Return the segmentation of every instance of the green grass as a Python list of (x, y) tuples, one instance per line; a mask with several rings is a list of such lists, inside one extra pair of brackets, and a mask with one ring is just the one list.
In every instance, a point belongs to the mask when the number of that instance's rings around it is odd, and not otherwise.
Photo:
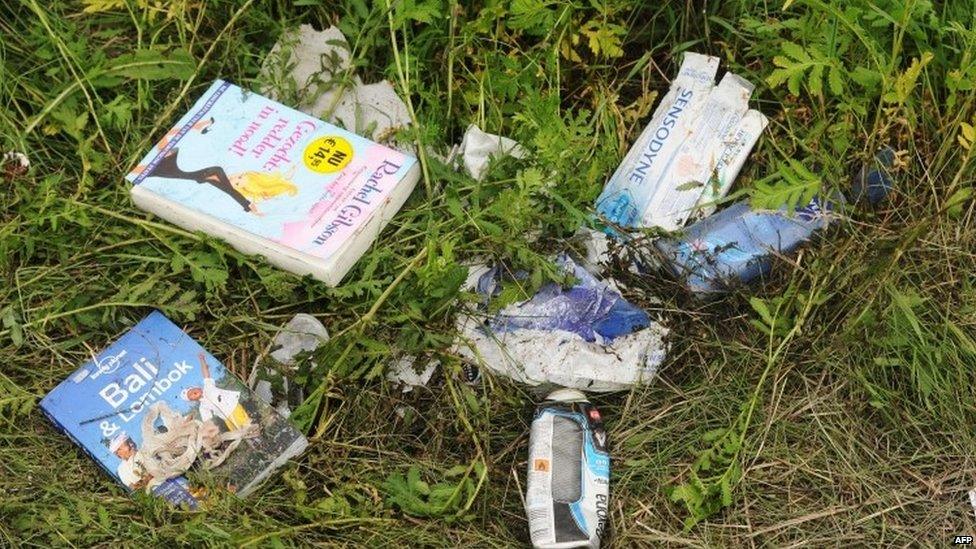
[[(536, 395), (491, 375), (473, 389), (452, 380), (458, 361), (448, 353), (464, 261), (490, 255), (533, 272), (536, 283), (555, 275), (544, 259), (588, 219), (600, 187), (641, 129), (683, 50), (706, 51), (758, 84), (754, 105), (772, 120), (734, 190), (758, 203), (802, 195), (811, 181), (795, 182), (793, 160), (821, 174), (822, 185), (843, 189), (853, 170), (884, 142), (903, 152), (894, 196), (878, 210), (859, 209), (819, 241), (780, 262), (768, 283), (706, 304), (690, 300), (665, 276), (634, 277), (622, 265), (612, 269), (634, 301), (668, 313), (673, 334), (671, 355), (658, 380), (630, 392), (594, 397), (608, 425), (613, 461), (610, 546), (942, 545), (976, 527), (965, 492), (976, 486), (976, 368), (976, 229), (972, 196), (976, 174), (970, 126), (976, 122), (976, 2), (919, 0), (739, 1), (701, 3), (561, 0), (411, 1), (339, 2), (91, 0), (80, 2), (17, 0), (0, 6), (0, 151), (26, 151), (32, 168), (1, 178), (0, 217), (0, 545), (280, 545), (518, 546), (528, 541), (521, 505), (528, 425)], [(425, 180), (370, 251), (336, 290), (284, 273), (204, 236), (187, 233), (133, 209), (122, 176), (214, 77), (256, 88), (260, 62), (284, 28), (303, 23), (324, 26), (337, 21), (352, 42), (358, 71), (367, 80), (390, 78), (411, 101), (419, 123), (403, 137), (444, 153), (471, 122), (520, 140), (531, 157), (497, 162), (484, 183), (477, 183), (426, 155)], [(192, 513), (122, 491), (40, 415), (36, 399), (154, 307), (162, 310), (242, 375), (277, 327), (298, 311), (316, 314), (337, 337), (300, 375), (314, 393), (298, 415), (312, 442), (308, 452), (247, 500), (219, 496), (205, 512)], [(384, 364), (404, 353), (442, 361), (445, 371), (429, 389), (404, 395), (383, 381)], [(438, 494), (410, 502), (389, 492), (410, 480), (410, 468)], [(684, 505), (669, 496), (680, 485), (697, 489)]]

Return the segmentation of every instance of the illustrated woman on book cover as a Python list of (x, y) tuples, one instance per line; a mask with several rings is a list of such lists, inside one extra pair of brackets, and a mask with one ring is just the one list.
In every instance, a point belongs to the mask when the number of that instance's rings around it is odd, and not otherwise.
[[(210, 185), (226, 194), (233, 199), (246, 211), (256, 215), (263, 215), (258, 208), (258, 203), (282, 195), (296, 196), (299, 188), (291, 181), (295, 167), (287, 174), (276, 172), (244, 171), (230, 175), (220, 166), (210, 166), (195, 170), (185, 170), (179, 167), (179, 147), (174, 147), (166, 153), (150, 171), (144, 175), (172, 179), (180, 179)], [(191, 129), (205, 135), (215, 123), (215, 119), (212, 117), (199, 121)], [(177, 130), (173, 129), (162, 138), (157, 146), (160, 151), (176, 136)], [(143, 173), (147, 167), (141, 164), (132, 172)]]
[(204, 354), (200, 353), (198, 357), (200, 361), (203, 378), (203, 386), (186, 388), (181, 394), (184, 399), (198, 404), (198, 411), (202, 421), (218, 420), (223, 422), (228, 431), (247, 428), (252, 424), (251, 418), (241, 402), (241, 392), (219, 388), (212, 377)]

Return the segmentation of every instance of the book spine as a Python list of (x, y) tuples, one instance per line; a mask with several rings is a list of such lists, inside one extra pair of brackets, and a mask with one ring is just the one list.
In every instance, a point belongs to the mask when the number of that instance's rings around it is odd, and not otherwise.
[(109, 469), (105, 463), (95, 457), (93, 453), (74, 436), (54, 415), (49, 409), (48, 411), (42, 399), (40, 406), (42, 411), (49, 421), (53, 424), (55, 428), (63, 434), (82, 450), (87, 457), (95, 463), (113, 479), (117, 484), (128, 492), (132, 492), (130, 488), (124, 485), (119, 481), (114, 473)]
[(223, 240), (235, 249), (245, 254), (262, 256), (271, 264), (300, 276), (311, 275), (332, 287), (338, 286), (339, 278), (334, 275), (333, 268), (334, 259), (322, 259), (287, 246), (277, 244), (269, 239), (252, 234), (232, 224), (224, 222), (208, 214), (200, 213), (134, 184), (130, 189), (130, 196), (137, 207), (186, 230), (199, 231)]

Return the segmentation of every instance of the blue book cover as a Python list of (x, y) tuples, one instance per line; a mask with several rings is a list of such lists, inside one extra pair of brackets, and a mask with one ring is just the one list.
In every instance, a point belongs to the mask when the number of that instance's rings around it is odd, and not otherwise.
[(228, 490), (242, 496), (251, 492), (263, 479), (290, 458), (299, 455), (308, 444), (304, 436), (262, 400), (253, 396), (238, 378), (182, 330), (159, 312), (153, 312), (101, 353), (75, 371), (41, 400), (41, 408), (51, 421), (115, 479), (129, 490), (145, 490), (176, 503), (196, 508), (203, 491), (192, 486), (181, 472), (191, 464), (210, 463), (213, 476)]

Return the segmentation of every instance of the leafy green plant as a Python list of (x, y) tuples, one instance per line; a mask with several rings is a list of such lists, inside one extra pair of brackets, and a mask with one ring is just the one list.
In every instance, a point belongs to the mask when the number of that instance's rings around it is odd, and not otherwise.
[(949, 319), (931, 318), (931, 303), (916, 291), (889, 287), (887, 294), (889, 301), (876, 318), (872, 318), (867, 325), (871, 330), (880, 332), (873, 346), (877, 354), (872, 362), (883, 372), (889, 372), (893, 380), (904, 379), (908, 381), (914, 395), (928, 406), (935, 406), (945, 396), (957, 391), (963, 375), (952, 365), (968, 364), (975, 349), (969, 336)]
[(668, 490), (670, 501), (684, 505), (688, 515), (684, 520), (685, 531), (689, 530), (703, 520), (714, 515), (733, 503), (733, 488), (742, 480), (742, 470), (740, 462), (740, 455), (747, 425), (746, 420), (747, 414), (741, 413), (731, 427), (712, 430), (703, 435), (702, 440), (709, 447), (699, 452), (688, 473), (688, 479)]
[(784, 207), (791, 211), (807, 204), (813, 199), (822, 188), (822, 178), (795, 159), (788, 159), (777, 163), (775, 172), (769, 176), (756, 182), (751, 192), (751, 202), (754, 207), (762, 209), (778, 209)]
[(20, 387), (11, 379), (0, 371), (0, 421), (2, 421), (10, 423), (28, 414), (34, 409), (37, 399), (34, 395), (26, 391)]
[(430, 484), (422, 479), (420, 468), (411, 465), (405, 477), (400, 473), (393, 473), (383, 482), (382, 486), (387, 502), (398, 507), (406, 514), (421, 517), (437, 517), (448, 521), (459, 520), (469, 520), (474, 517), (466, 514), (477, 494), (480, 483), (472, 476), (483, 479), (486, 470), (482, 463), (476, 462), (469, 466), (457, 466), (442, 472), (443, 480), (434, 484)]
[(783, 55), (774, 57), (773, 62), (779, 68), (771, 72), (766, 80), (769, 85), (775, 87), (785, 83), (792, 94), (800, 95), (801, 85), (805, 82), (810, 93), (819, 97), (824, 95), (825, 85), (831, 95), (840, 96), (844, 94), (850, 77), (842, 64), (836, 57), (830, 56), (817, 45), (812, 45), (805, 48), (793, 42), (785, 42), (782, 47)]
[(742, 453), (745, 449), (747, 435), (757, 409), (763, 400), (762, 395), (767, 377), (793, 341), (802, 330), (804, 323), (814, 310), (825, 303), (830, 295), (821, 290), (819, 285), (813, 285), (807, 294), (800, 293), (795, 286), (790, 286), (783, 295), (768, 302), (757, 298), (750, 299), (750, 303), (759, 317), (750, 321), (765, 337), (766, 345), (765, 354), (766, 364), (750, 396), (742, 405), (738, 414), (729, 426), (708, 431), (701, 439), (708, 446), (698, 453), (683, 482), (669, 487), (668, 494), (672, 501), (683, 505), (688, 514), (684, 521), (686, 531), (732, 504), (734, 488), (743, 480)]

